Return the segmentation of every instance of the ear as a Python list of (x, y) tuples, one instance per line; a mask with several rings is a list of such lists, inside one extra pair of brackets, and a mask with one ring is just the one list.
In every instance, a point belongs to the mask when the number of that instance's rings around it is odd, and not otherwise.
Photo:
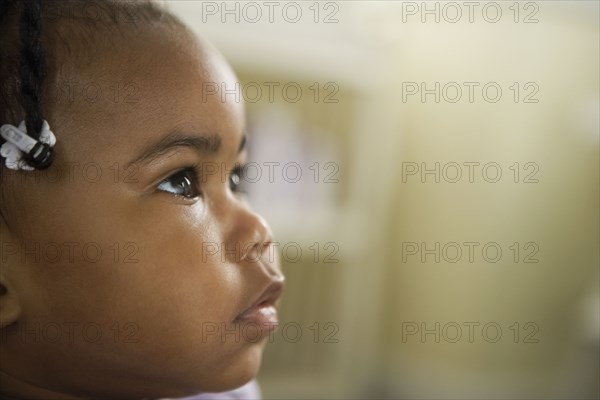
[(17, 321), (21, 314), (21, 306), (15, 289), (9, 282), (7, 275), (11, 268), (10, 261), (14, 261), (14, 257), (9, 257), (12, 236), (7, 226), (4, 216), (0, 214), (0, 246), (0, 256), (1, 260), (0, 267), (0, 329), (12, 324)]
[(10, 285), (3, 274), (0, 274), (0, 329), (12, 324), (18, 320), (21, 314), (21, 306), (15, 291)]

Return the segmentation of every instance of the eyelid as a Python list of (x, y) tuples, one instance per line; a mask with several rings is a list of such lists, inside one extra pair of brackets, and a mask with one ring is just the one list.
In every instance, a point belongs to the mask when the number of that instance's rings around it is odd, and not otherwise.
[(184, 166), (186, 167), (181, 167), (173, 170), (169, 170), (169, 172), (160, 175), (160, 178), (154, 179), (149, 185), (150, 187), (154, 187), (155, 188), (159, 185), (175, 175), (190, 168), (192, 166)]
[(169, 172), (162, 174), (160, 179), (156, 181), (157, 184), (162, 182), (171, 177), (185, 171), (189, 171), (195, 174), (198, 179), (200, 175), (199, 171), (199, 164), (197, 163), (190, 163), (192, 164), (188, 164), (181, 166), (181, 167), (169, 170)]

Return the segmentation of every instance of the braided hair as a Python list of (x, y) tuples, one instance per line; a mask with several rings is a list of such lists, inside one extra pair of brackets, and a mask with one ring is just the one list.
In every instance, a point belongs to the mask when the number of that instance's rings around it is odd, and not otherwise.
[[(38, 141), (42, 130), (43, 120), (41, 109), (42, 99), (42, 90), (47, 71), (45, 50), (41, 43), (42, 29), (42, 10), (43, 4), (41, 0), (23, 0), (17, 5), (15, 1), (1, 0), (0, 5), (0, 22), (5, 25), (18, 18), (9, 18), (10, 13), (14, 14), (20, 12), (19, 25), (20, 42), (20, 52), (11, 54), (10, 48), (2, 48), (2, 64), (12, 64), (10, 69), (6, 71), (7, 66), (3, 65), (2, 72), (10, 72), (8, 79), (2, 79), (3, 85), (2, 97), (6, 103), (7, 97), (16, 97), (16, 104), (13, 98), (7, 102), (20, 106), (28, 136)], [(49, 167), (53, 160), (51, 148), (39, 142), (30, 153), (25, 155), (26, 162), (31, 166), (38, 169), (44, 169)], [(9, 93), (3, 93), (10, 83), (16, 83), (16, 77), (20, 85), (19, 90), (13, 90)], [(16, 62), (10, 63), (13, 54), (19, 54), (21, 58)], [(17, 121), (2, 121), (0, 122), (13, 124)], [(6, 37), (7, 43), (10, 39), (9, 33)]]
[(42, 0), (24, 0), (21, 22), (20, 33), (22, 45), (19, 72), (21, 83), (21, 104), (25, 114), (25, 122), (29, 136), (37, 140), (41, 131), (43, 120), (41, 110), (42, 92), (42, 86), (47, 74), (46, 67), (46, 58), (45, 51), (41, 43), (42, 25)]

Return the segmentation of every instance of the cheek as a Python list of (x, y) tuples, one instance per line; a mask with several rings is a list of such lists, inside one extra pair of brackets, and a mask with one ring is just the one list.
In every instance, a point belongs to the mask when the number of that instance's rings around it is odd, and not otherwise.
[[(46, 300), (38, 311), (42, 315), (103, 323), (132, 322), (148, 330), (196, 328), (204, 322), (230, 322), (241, 304), (242, 277), (238, 268), (222, 259), (222, 253), (208, 254), (207, 250), (221, 242), (218, 221), (205, 212), (202, 205), (189, 206), (177, 205), (169, 201), (147, 201), (143, 206), (112, 200), (110, 207), (101, 208), (101, 215), (88, 212), (91, 208), (83, 207), (78, 211), (71, 208), (68, 217), (57, 218), (54, 228), (48, 236), (48, 241), (59, 243), (75, 242), (79, 244), (76, 248), (73, 262), (47, 263), (38, 267), (47, 272), (35, 278)], [(88, 256), (82, 251), (86, 246)], [(63, 258), (69, 255), (63, 252)]]
[(238, 304), (241, 285), (241, 277), (236, 266), (226, 262), (218, 256), (222, 253), (211, 254), (209, 250), (220, 243), (220, 236), (217, 221), (205, 213), (202, 205), (192, 206), (175, 206), (167, 201), (150, 211), (138, 210), (137, 215), (132, 216), (129, 231), (122, 230), (120, 241), (126, 243), (134, 242), (135, 262), (127, 265), (123, 261), (120, 265), (119, 282), (112, 282), (120, 288), (121, 295), (133, 304), (144, 304), (142, 314), (155, 319), (159, 318), (166, 327), (169, 319), (173, 325), (194, 325), (204, 322), (216, 322), (229, 321)]
[[(128, 370), (133, 368), (149, 375), (155, 374), (156, 362), (169, 367), (173, 376), (184, 375), (187, 367), (199, 371), (207, 371), (223, 362), (231, 364), (231, 358), (244, 347), (243, 343), (227, 343), (213, 330), (228, 327), (243, 303), (243, 280), (238, 266), (221, 260), (221, 252), (208, 256), (206, 252), (207, 244), (220, 243), (218, 226), (214, 220), (200, 212), (176, 212), (179, 208), (166, 202), (151, 209), (138, 208), (134, 210), (122, 209), (115, 204), (101, 216), (74, 213), (47, 236), (57, 243), (72, 241), (77, 236), (80, 243), (95, 243), (102, 251), (102, 257), (96, 262), (75, 256), (74, 262), (48, 263), (41, 262), (33, 269), (46, 272), (32, 277), (36, 283), (29, 299), (25, 323), (30, 326), (72, 323), (82, 326), (98, 327), (101, 339), (91, 344), (76, 335), (73, 343), (67, 343), (69, 353), (85, 355), (91, 369), (106, 365), (113, 365), (125, 355), (129, 361), (122, 361)], [(45, 350), (50, 358), (55, 358), (54, 346)], [(71, 362), (83, 368), (78, 358)]]

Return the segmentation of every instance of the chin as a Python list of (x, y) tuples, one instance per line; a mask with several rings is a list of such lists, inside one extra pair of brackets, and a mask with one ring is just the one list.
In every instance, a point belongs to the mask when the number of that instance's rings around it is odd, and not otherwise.
[(265, 343), (264, 341), (259, 343), (250, 344), (223, 360), (210, 366), (208, 372), (204, 363), (201, 371), (187, 371), (184, 376), (179, 376), (172, 388), (173, 392), (163, 394), (162, 397), (184, 397), (206, 392), (222, 392), (236, 389), (255, 379), (259, 371), (262, 359), (262, 354)]
[(236, 389), (255, 379), (260, 369), (262, 358), (262, 354), (264, 347), (264, 342), (251, 345), (240, 354), (238, 354), (233, 362), (229, 362), (226, 367), (221, 369), (220, 372), (213, 373), (214, 377), (208, 381), (203, 390), (207, 392), (221, 392)]

